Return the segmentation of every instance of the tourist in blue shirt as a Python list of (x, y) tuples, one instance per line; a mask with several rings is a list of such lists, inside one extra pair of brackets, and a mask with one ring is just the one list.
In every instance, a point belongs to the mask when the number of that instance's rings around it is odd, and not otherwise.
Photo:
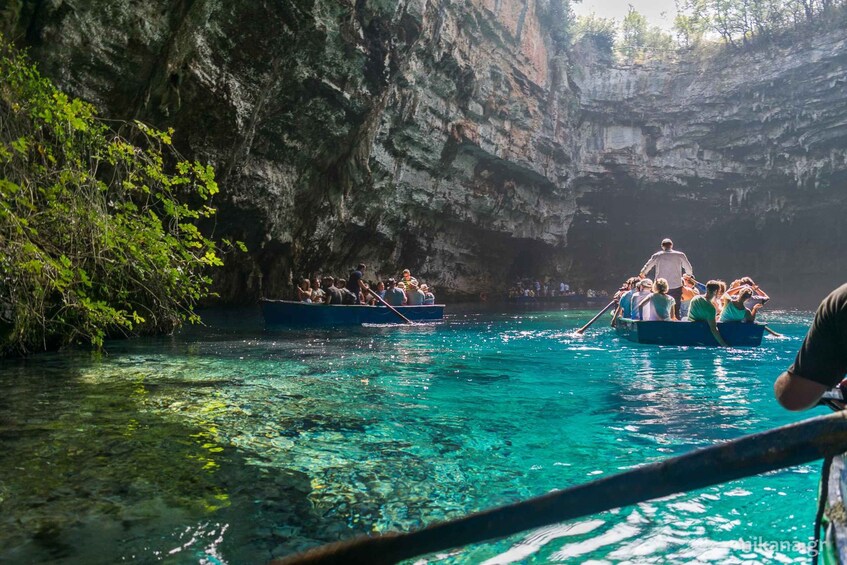
[(631, 277), (625, 282), (616, 294), (618, 301), (618, 306), (613, 317), (612, 326), (614, 327), (618, 317), (628, 318), (632, 318), (633, 300), (633, 296), (636, 291), (639, 281), (638, 277)]
[(389, 278), (387, 282), (387, 287), (384, 299), (386, 303), (392, 306), (402, 306), (406, 304), (407, 299), (405, 291), (397, 287), (395, 279)]
[(626, 281), (624, 287), (628, 289), (619, 299), (619, 304), (621, 311), (621, 316), (628, 319), (632, 318), (632, 299), (633, 295), (636, 291), (636, 286), (640, 280), (636, 277), (632, 277)]

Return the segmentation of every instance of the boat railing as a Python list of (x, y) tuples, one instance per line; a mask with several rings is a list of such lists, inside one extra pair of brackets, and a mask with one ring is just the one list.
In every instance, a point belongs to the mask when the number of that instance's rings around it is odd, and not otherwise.
[[(822, 498), (826, 492), (826, 478), (832, 457), (847, 451), (847, 412), (842, 411), (750, 435), (659, 462), (648, 464), (608, 477), (520, 502), (475, 513), (406, 533), (387, 533), (338, 542), (274, 561), (276, 565), (293, 565), (351, 563), (389, 564), (438, 551), (501, 538), (531, 529), (700, 488), (824, 459), (824, 479), (822, 483)], [(815, 525), (815, 536), (819, 535), (823, 504), (820, 505)]]

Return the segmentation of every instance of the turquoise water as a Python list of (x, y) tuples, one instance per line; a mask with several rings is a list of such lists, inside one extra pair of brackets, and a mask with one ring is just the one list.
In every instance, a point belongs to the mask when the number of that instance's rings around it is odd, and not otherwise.
[[(800, 415), (787, 413), (772, 400), (772, 380), (792, 362), (812, 313), (768, 312), (766, 318), (786, 339), (768, 337), (758, 349), (662, 348), (625, 343), (599, 324), (580, 337), (572, 332), (591, 317), (593, 311), (497, 312), (451, 309), (444, 324), (409, 327), (365, 327), (342, 331), (266, 331), (254, 311), (208, 315), (208, 327), (187, 330), (172, 337), (111, 343), (107, 355), (53, 354), (0, 365), (0, 561), (24, 563), (255, 563), (357, 534), (407, 529), (564, 488), (817, 414), (823, 409)], [(624, 508), (425, 558), (420, 563), (505, 563), (808, 562), (804, 546), (812, 532), (819, 468), (817, 463)]]

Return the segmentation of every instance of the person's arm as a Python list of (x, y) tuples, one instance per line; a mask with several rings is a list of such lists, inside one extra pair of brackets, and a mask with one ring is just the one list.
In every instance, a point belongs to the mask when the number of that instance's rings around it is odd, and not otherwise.
[(619, 303), (618, 303), (617, 307), (614, 312), (611, 322), (611, 327), (615, 327), (616, 326), (616, 322), (618, 318), (621, 313), (622, 309)]
[(765, 300), (769, 300), (769, 297), (766, 292), (756, 285), (752, 287), (755, 292), (756, 296)]
[(762, 307), (762, 304), (756, 304), (750, 309), (745, 309), (745, 321), (749, 322), (753, 322), (755, 319), (757, 311)]
[(830, 387), (791, 373), (790, 371), (786, 371), (779, 376), (774, 385), (774, 392), (779, 404), (787, 410), (796, 411), (801, 411), (813, 407), (817, 404), (821, 397)]
[(743, 285), (738, 285), (740, 286), (732, 286), (728, 288), (724, 296), (728, 295), (734, 298), (737, 293), (742, 289)]
[(636, 308), (639, 313), (639, 319), (640, 317), (643, 321), (643, 307), (653, 298), (654, 294), (650, 294), (650, 295), (641, 301), (636, 307)]
[(638, 276), (643, 279), (650, 270), (654, 267), (656, 263), (656, 259), (657, 255), (653, 254), (648, 260), (642, 268)]
[(682, 253), (682, 257), (683, 267), (684, 268), (686, 273), (694, 275), (693, 274), (693, 268), (685, 253)]
[(711, 332), (713, 336), (720, 346), (725, 347), (729, 347), (728, 345), (722, 337), (717, 327), (716, 323), (717, 322), (713, 319), (707, 321)]

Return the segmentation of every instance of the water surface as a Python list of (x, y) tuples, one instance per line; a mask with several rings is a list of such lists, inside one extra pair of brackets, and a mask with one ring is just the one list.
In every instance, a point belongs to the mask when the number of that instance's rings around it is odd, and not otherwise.
[[(0, 560), (8, 562), (117, 563), (255, 563), (358, 534), (409, 529), (564, 488), (813, 415), (788, 414), (773, 401), (772, 380), (790, 364), (811, 319), (811, 313), (768, 312), (766, 318), (786, 339), (768, 337), (757, 349), (660, 348), (623, 342), (599, 324), (580, 337), (572, 332), (592, 316), (592, 311), (498, 312), (450, 308), (444, 324), (409, 327), (363, 327), (346, 330), (266, 330), (254, 310), (208, 313), (206, 328), (191, 328), (171, 337), (110, 343), (106, 356), (62, 352), (0, 365)], [(812, 532), (820, 464), (816, 463), (625, 508), (422, 559), (434, 563), (503, 563), (808, 562), (805, 544)]]

